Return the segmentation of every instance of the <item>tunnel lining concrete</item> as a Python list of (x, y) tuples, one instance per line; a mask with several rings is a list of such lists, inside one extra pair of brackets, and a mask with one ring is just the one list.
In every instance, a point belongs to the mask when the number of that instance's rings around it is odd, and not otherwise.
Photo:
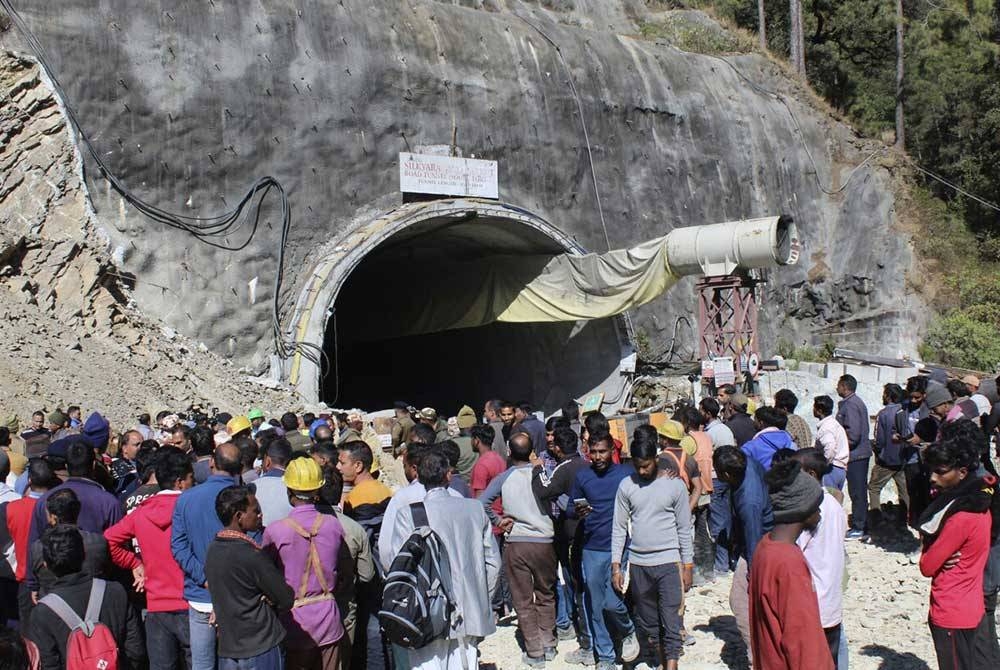
[[(367, 256), (392, 238), (424, 222), (456, 220), (475, 217), (508, 221), (525, 226), (541, 234), (553, 243), (553, 252), (556, 248), (572, 253), (586, 253), (585, 249), (572, 238), (538, 215), (517, 206), (494, 201), (465, 198), (458, 198), (406, 204), (380, 215), (361, 217), (342, 235), (316, 252), (312, 261), (312, 269), (301, 288), (286, 336), (309, 351), (316, 352), (323, 350), (327, 325), (341, 291), (354, 271)], [(320, 402), (322, 395), (322, 373), (315, 356), (306, 356), (299, 350), (291, 359), (275, 360), (281, 378), (293, 386), (307, 403)], [(622, 344), (620, 328), (615, 328), (619, 347), (624, 356), (626, 348)]]

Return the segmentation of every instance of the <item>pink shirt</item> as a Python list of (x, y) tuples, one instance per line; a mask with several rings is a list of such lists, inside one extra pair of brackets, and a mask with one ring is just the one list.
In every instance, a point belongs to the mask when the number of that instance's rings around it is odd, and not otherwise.
[[(473, 496), (479, 498), (492, 480), (507, 469), (507, 465), (504, 459), (497, 453), (491, 450), (481, 455), (473, 467), (470, 478), (470, 486)], [(497, 515), (503, 515), (502, 499), (498, 498), (491, 506)], [(493, 531), (496, 536), (502, 533), (499, 528), (494, 527)]]
[[(340, 521), (333, 515), (320, 515), (312, 504), (293, 507), (287, 518), (292, 520), (308, 532), (312, 530), (317, 516), (323, 516), (323, 522), (313, 540), (318, 551), (323, 578), (331, 594), (329, 598), (296, 607), (282, 615), (288, 634), (287, 640), (290, 645), (326, 646), (339, 640), (344, 632), (339, 610), (332, 594), (336, 590), (338, 557), (344, 534)], [(310, 541), (304, 538), (284, 519), (268, 525), (263, 536), (263, 549), (274, 557), (285, 576), (286, 583), (295, 591), (296, 602), (304, 596), (299, 590), (309, 561)], [(323, 591), (314, 569), (310, 568), (305, 597), (322, 597)]]

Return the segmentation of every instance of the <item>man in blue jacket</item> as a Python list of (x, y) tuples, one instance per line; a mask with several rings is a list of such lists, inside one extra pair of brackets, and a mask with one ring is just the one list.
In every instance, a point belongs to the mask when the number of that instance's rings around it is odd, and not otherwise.
[(750, 645), (749, 602), (749, 586), (748, 575), (754, 552), (763, 535), (771, 530), (774, 524), (768, 488), (764, 480), (764, 469), (756, 459), (748, 457), (744, 451), (732, 446), (722, 446), (713, 453), (713, 463), (717, 477), (728, 485), (730, 492), (732, 526), (718, 536), (717, 543), (728, 544), (730, 559), (736, 566), (730, 594), (730, 605), (742, 637), (749, 651)]
[(870, 460), (873, 452), (869, 438), (870, 426), (870, 417), (866, 406), (862, 399), (856, 395), (857, 381), (852, 375), (843, 375), (838, 379), (837, 392), (840, 398), (836, 418), (847, 434), (850, 454), (847, 471), (847, 483), (852, 505), (849, 530), (845, 539), (855, 540), (864, 539), (867, 525), (868, 495), (868, 473)]
[(184, 573), (184, 596), (189, 605), (189, 621), (192, 670), (214, 670), (216, 662), (215, 648), (216, 640), (215, 628), (209, 623), (212, 613), (212, 601), (206, 583), (205, 560), (209, 546), (223, 526), (215, 511), (215, 500), (221, 490), (238, 484), (242, 467), (240, 449), (231, 442), (216, 447), (213, 457), (211, 476), (203, 483), (182, 493), (178, 499), (172, 516), (171, 551)]
[(756, 410), (754, 417), (755, 426), (758, 431), (751, 440), (742, 445), (742, 451), (749, 457), (755, 460), (761, 465), (765, 472), (770, 469), (774, 453), (780, 449), (798, 449), (791, 435), (785, 431), (787, 423), (787, 416), (775, 407), (763, 406)]

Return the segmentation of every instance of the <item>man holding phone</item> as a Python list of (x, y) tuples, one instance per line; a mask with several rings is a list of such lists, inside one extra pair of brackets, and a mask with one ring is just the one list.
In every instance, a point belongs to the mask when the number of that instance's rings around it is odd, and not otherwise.
[(621, 596), (612, 586), (612, 563), (611, 538), (615, 499), (620, 483), (634, 473), (633, 467), (613, 464), (614, 441), (609, 433), (591, 433), (588, 441), (591, 463), (590, 467), (579, 471), (569, 494), (574, 505), (566, 511), (569, 517), (577, 516), (583, 520), (582, 574), (586, 589), (586, 606), (593, 646), (592, 650), (581, 649), (567, 655), (566, 662), (592, 666), (596, 656), (597, 670), (612, 670), (615, 666), (615, 646), (606, 622), (611, 622), (616, 634), (623, 636), (620, 658), (627, 663), (638, 657), (639, 647), (633, 625)]

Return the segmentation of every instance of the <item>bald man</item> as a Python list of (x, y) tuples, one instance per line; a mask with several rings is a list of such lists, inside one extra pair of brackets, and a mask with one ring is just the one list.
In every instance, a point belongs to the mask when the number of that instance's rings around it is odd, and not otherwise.
[(212, 600), (207, 588), (204, 566), (208, 547), (223, 525), (215, 513), (215, 501), (219, 492), (227, 487), (239, 484), (239, 476), (242, 470), (240, 449), (233, 442), (216, 446), (211, 465), (212, 473), (205, 482), (182, 493), (174, 509), (172, 520), (171, 551), (184, 573), (184, 596), (189, 605), (188, 620), (193, 670), (213, 670), (215, 666), (215, 629), (209, 622), (212, 612)]

